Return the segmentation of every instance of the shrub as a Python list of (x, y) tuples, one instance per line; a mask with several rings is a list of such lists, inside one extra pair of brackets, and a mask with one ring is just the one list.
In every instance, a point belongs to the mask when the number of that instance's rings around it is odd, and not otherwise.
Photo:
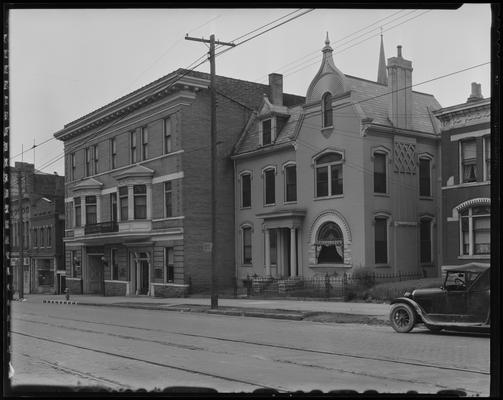
[(437, 278), (426, 278), (414, 280), (381, 283), (374, 286), (367, 291), (367, 296), (375, 300), (388, 301), (401, 296), (407, 291), (411, 291), (415, 289), (424, 288), (430, 288), (441, 287), (442, 281), (440, 277)]

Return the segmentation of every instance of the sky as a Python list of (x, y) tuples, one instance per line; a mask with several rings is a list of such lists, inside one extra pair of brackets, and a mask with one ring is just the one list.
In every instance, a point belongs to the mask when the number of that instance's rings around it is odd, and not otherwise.
[[(397, 45), (402, 45), (402, 56), (411, 61), (413, 90), (433, 94), (443, 107), (464, 103), (470, 94), (472, 82), (481, 83), (483, 97), (490, 97), (490, 48), (491, 10), (489, 4), (466, 4), (457, 10), (399, 9), (297, 9), (293, 8), (251, 9), (12, 9), (9, 14), (10, 164), (21, 160), (32, 163), (43, 172), (64, 174), (63, 144), (52, 136), (65, 125), (179, 68), (188, 68), (209, 50), (204, 43), (185, 40), (185, 36), (209, 38), (212, 33), (217, 40), (239, 44), (216, 58), (216, 74), (266, 84), (270, 73), (283, 74), (285, 92), (304, 96), (320, 65), (323, 46), (327, 33), (331, 42), (335, 64), (345, 74), (376, 81), (381, 30), (386, 58), (397, 56)], [(205, 62), (195, 70), (209, 73), (209, 63)], [(257, 37), (252, 37), (270, 28), (274, 28)]]

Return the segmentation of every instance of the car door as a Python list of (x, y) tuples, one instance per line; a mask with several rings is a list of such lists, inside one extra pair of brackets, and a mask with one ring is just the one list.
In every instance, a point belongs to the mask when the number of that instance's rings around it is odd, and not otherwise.
[(482, 323), (486, 321), (489, 313), (490, 305), (490, 271), (488, 268), (476, 279), (468, 290), (467, 297), (467, 312), (470, 322), (477, 322)]
[(444, 314), (446, 321), (453, 322), (463, 322), (466, 320), (467, 308), (467, 289), (465, 283), (465, 274), (462, 272), (448, 272), (445, 288), (446, 290)]

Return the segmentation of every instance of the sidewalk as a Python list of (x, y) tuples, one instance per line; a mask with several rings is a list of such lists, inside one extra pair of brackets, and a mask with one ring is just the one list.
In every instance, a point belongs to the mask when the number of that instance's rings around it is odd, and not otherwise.
[[(274, 299), (233, 298), (219, 298), (218, 302), (219, 308), (212, 310), (210, 306), (210, 298), (162, 298), (142, 296), (114, 296), (109, 297), (90, 295), (71, 295), (70, 301), (79, 305), (137, 308), (172, 311), (182, 311), (203, 312), (215, 314), (236, 315), (259, 317), (330, 322), (349, 322), (382, 324), (388, 322), (389, 304), (339, 302), (331, 301), (292, 300)], [(26, 302), (39, 303), (65, 302), (65, 295), (45, 295), (29, 294), (25, 296)]]

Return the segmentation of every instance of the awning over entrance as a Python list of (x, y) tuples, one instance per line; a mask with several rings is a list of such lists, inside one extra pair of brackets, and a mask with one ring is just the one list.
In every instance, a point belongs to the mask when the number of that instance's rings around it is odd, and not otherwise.
[(264, 219), (264, 229), (287, 228), (300, 228), (303, 220), (306, 214), (306, 209), (286, 209), (284, 210), (275, 210), (270, 212), (257, 214), (256, 217)]

